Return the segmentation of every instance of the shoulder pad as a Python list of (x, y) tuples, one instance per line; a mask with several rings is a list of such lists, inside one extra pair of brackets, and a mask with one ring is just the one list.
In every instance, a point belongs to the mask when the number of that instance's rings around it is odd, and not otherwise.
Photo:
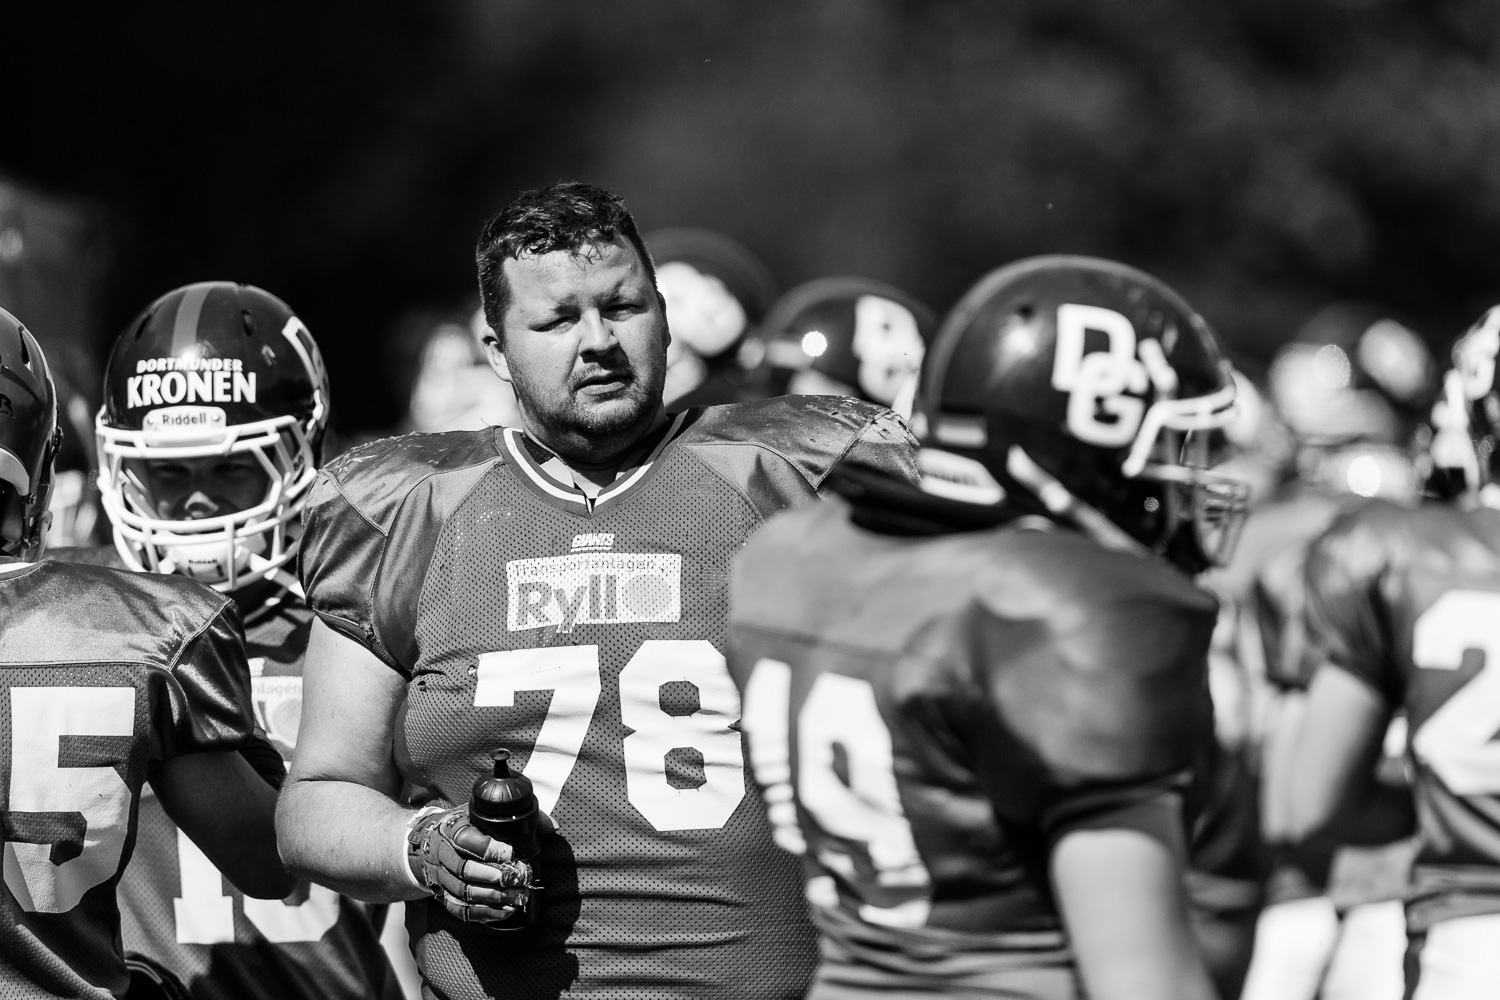
[(444, 473), (457, 472), (503, 459), (496, 440), (498, 429), (488, 428), (478, 431), (456, 431), (440, 433), (414, 433), (374, 441), (355, 447), (324, 466), (306, 504), (313, 508), (339, 494), (381, 533), (388, 532), (396, 513), (407, 496), (422, 482)]
[[(1342, 514), (1313, 542), (1308, 559), (1307, 578), (1311, 587), (1327, 586), (1329, 573), (1338, 574), (1345, 584), (1371, 580), (1381, 575), (1415, 534), (1412, 530), (1422, 512), (1397, 505), (1385, 500), (1374, 499)], [(1432, 509), (1444, 520), (1450, 519), (1451, 511)]]
[[(840, 396), (787, 396), (705, 408), (697, 420), (679, 437), (680, 444), (693, 448), (710, 448), (714, 446), (750, 446), (774, 453), (793, 466), (814, 489), (819, 489), (835, 465), (861, 443), (876, 445), (878, 450), (911, 451), (909, 480), (915, 481), (914, 451), (917, 444), (902, 420), (886, 407), (853, 398)], [(889, 465), (889, 460), (880, 456), (871, 460)], [(879, 449), (880, 445), (892, 445), (892, 449)]]

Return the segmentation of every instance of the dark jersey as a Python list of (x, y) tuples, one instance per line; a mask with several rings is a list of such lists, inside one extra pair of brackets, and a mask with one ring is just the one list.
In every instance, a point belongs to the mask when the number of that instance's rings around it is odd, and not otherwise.
[(7, 998), (40, 997), (106, 998), (123, 994), (127, 982), (115, 895), (117, 881), (134, 845), (137, 803), (152, 765), (186, 753), (239, 750), (250, 739), (254, 727), (238, 612), (229, 600), (189, 580), (152, 577), (105, 568), (45, 561), (37, 564), (0, 563), (0, 787), (3, 791), (4, 896), (0, 906), (0, 994)]
[(1406, 709), (1413, 785), (1418, 811), (1419, 851), (1408, 896), (1408, 925), (1417, 932), (1442, 919), (1500, 912), (1500, 742), (1500, 665), (1488, 663), (1492, 655), (1500, 662), (1500, 512), (1484, 509), (1466, 512), (1438, 504), (1413, 510), (1375, 501), (1338, 520), (1316, 544), (1307, 562), (1307, 631), (1322, 661), (1349, 672), (1375, 688), (1393, 709)]
[(804, 856), (810, 894), (827, 941), (817, 995), (908, 995), (902, 990), (1064, 999), (1078, 992), (1048, 874), (1050, 849), (1064, 833), (1104, 813), (1182, 791), (1212, 725), (1205, 664), (1217, 603), (1180, 573), (1151, 560), (1106, 550), (1078, 533), (1007, 528), (916, 538), (877, 533), (853, 525), (843, 501), (832, 501), (778, 516), (747, 544), (734, 570), (731, 672), (744, 691), (752, 760), (781, 844)]
[(464, 802), (495, 748), (510, 748), (561, 832), (544, 838), (539, 876), (545, 887), (537, 926), (509, 935), (457, 923), (435, 902), (409, 904), (408, 926), (429, 993), (437, 996), (800, 997), (812, 972), (814, 945), (795, 864), (775, 848), (748, 779), (739, 727), (739, 699), (724, 661), (730, 559), (771, 513), (815, 498), (834, 462), (847, 455), (913, 480), (914, 442), (890, 412), (847, 399), (806, 397), (688, 411), (673, 418), (649, 457), (593, 500), (545, 475), (531, 442), (517, 429), (411, 436), (377, 442), (344, 455), (324, 470), (306, 507), (301, 569), (310, 605), (329, 625), (362, 644), (409, 681), (396, 752), (413, 784), (432, 788), (448, 802)]

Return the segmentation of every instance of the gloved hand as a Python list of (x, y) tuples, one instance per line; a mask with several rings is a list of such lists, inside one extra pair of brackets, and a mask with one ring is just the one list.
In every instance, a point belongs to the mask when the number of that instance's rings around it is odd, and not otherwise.
[(530, 904), (535, 874), (530, 864), (513, 859), (512, 846), (489, 837), (470, 824), (468, 804), (419, 816), (407, 834), (408, 859), (413, 875), (452, 915), (465, 922), (494, 924), (502, 922)]

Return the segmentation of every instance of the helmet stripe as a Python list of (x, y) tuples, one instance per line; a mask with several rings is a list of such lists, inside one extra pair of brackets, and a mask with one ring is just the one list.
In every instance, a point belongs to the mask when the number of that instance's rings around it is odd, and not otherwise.
[(179, 302), (174, 324), (171, 350), (174, 357), (179, 356), (184, 349), (196, 343), (199, 322), (203, 306), (213, 286), (207, 283), (190, 286)]

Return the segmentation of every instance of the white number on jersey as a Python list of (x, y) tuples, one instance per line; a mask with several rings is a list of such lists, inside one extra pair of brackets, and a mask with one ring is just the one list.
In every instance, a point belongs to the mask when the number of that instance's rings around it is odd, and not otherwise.
[(42, 913), (64, 913), (75, 907), (87, 891), (113, 877), (118, 870), (128, 830), (132, 796), (129, 787), (112, 766), (61, 767), (62, 737), (69, 736), (131, 737), (134, 731), (136, 690), (130, 687), (11, 687), (11, 744), (8, 813), (80, 815), (84, 822), (78, 853), (56, 865), (51, 861), (53, 843), (5, 842), (3, 850), (4, 882), (24, 910)]
[[(177, 840), (181, 895), (173, 900), (177, 942), (181, 944), (207, 945), (235, 942), (233, 899), (224, 889), (223, 877), (199, 847), (179, 830)], [(266, 940), (278, 944), (318, 941), (335, 926), (340, 916), (338, 895), (330, 889), (313, 883), (306, 899), (293, 906), (278, 900), (242, 898), (244, 914)]]
[(1459, 670), (1465, 650), (1481, 650), (1485, 662), (1479, 673), (1451, 695), (1413, 734), (1411, 742), (1414, 755), (1428, 764), (1449, 789), (1459, 795), (1500, 794), (1500, 743), (1492, 740), (1500, 729), (1500, 592), (1464, 590), (1447, 591), (1416, 620), (1413, 634), (1413, 660), (1420, 669)]
[[(919, 854), (899, 797), (890, 732), (880, 716), (873, 687), (862, 679), (824, 672), (817, 677), (796, 719), (798, 758), (797, 797), (804, 809), (830, 834), (864, 844), (881, 886), (929, 888), (931, 879)], [(764, 787), (780, 845), (805, 848), (787, 784), (790, 774), (790, 670), (784, 662), (764, 658), (756, 664), (746, 691), (746, 725), (751, 744), (751, 759), (759, 782)], [(887, 909), (863, 904), (859, 913), (867, 922), (900, 927), (923, 927), (930, 910), (930, 899), (924, 895)], [(818, 854), (819, 863), (849, 879), (854, 875), (854, 861), (846, 855), (825, 847)], [(836, 747), (842, 750), (846, 764), (847, 784), (836, 768)], [(810, 896), (826, 891), (810, 884)]]
[[(623, 740), (629, 802), (658, 830), (717, 829), (728, 821), (745, 793), (740, 735), (730, 728), (739, 718), (739, 700), (722, 655), (707, 640), (646, 640), (619, 673), (621, 722), (634, 731)], [(552, 691), (550, 703), (524, 772), (532, 780), (540, 808), (551, 813), (577, 760), (598, 703), (601, 686), (598, 645), (544, 647), (487, 653), (479, 656), (475, 707), (513, 707), (518, 691)], [(668, 777), (668, 756), (676, 750), (695, 751), (702, 758), (705, 781), (695, 788), (674, 788)], [(662, 689), (671, 682), (686, 682), (698, 691), (699, 709), (687, 715), (672, 715), (662, 707)]]

